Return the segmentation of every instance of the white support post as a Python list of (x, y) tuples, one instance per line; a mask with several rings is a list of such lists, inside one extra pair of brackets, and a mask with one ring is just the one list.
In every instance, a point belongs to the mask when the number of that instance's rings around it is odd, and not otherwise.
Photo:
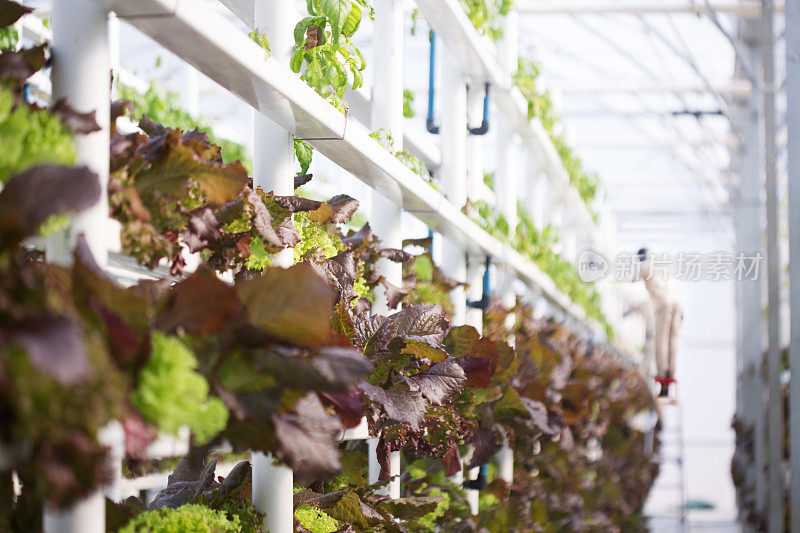
[(790, 304), (790, 369), (791, 373), (790, 390), (790, 454), (791, 478), (790, 513), (791, 533), (800, 533), (800, 145), (800, 98), (798, 94), (800, 90), (800, 0), (788, 0), (786, 4), (786, 18), (785, 31), (787, 66), (786, 86), (788, 138), (787, 149), (788, 157), (789, 249)]
[[(383, 0), (375, 4), (375, 19), (373, 33), (382, 37), (373, 41), (373, 89), (371, 109), (371, 128), (375, 131), (386, 128), (392, 136), (395, 150), (403, 150), (403, 90), (404, 86), (403, 73), (404, 20), (402, 0)], [(402, 248), (401, 220), (402, 206), (373, 190), (371, 198), (371, 224), (383, 247)], [(396, 500), (400, 495), (400, 452), (390, 452), (390, 473), (393, 478), (382, 493)], [(402, 265), (382, 258), (378, 263), (378, 270), (388, 282), (398, 287), (402, 286)], [(377, 460), (377, 437), (368, 439), (368, 474), (370, 484), (378, 481), (380, 466)], [(383, 287), (378, 287), (373, 312), (387, 315), (390, 311)]]
[[(509, 224), (510, 237), (514, 237), (518, 222), (518, 213), (517, 209), (520, 169), (518, 168), (520, 139), (515, 130), (503, 116), (495, 120), (497, 135), (497, 165), (496, 186), (497, 208)], [(503, 35), (498, 44), (498, 54), (501, 65), (510, 75), (517, 71), (518, 64), (518, 14), (515, 8), (503, 18)], [(515, 277), (509, 268), (496, 268), (497, 278), (496, 284), (498, 295), (505, 307), (512, 307), (516, 304)], [(506, 319), (506, 327), (513, 328), (515, 317), (509, 314)], [(508, 340), (513, 346), (514, 340), (511, 336)]]
[[(55, 0), (53, 7), (53, 91), (56, 98), (67, 97), (74, 108), (81, 112), (95, 111), (97, 123), (101, 126), (101, 131), (74, 137), (78, 163), (86, 165), (98, 174), (102, 192), (96, 204), (73, 218), (66, 235), (54, 236), (47, 241), (46, 256), (49, 261), (66, 265), (71, 262), (73, 249), (77, 236), (83, 233), (96, 261), (102, 266), (107, 264), (110, 231), (108, 221), (107, 187), (109, 171), (109, 122), (110, 110), (108, 13), (90, 0)], [(105, 503), (102, 491), (98, 490), (67, 509), (46, 509), (43, 518), (44, 533), (105, 533)]]
[(109, 171), (109, 112), (110, 93), (109, 74), (110, 70), (108, 13), (91, 0), (55, 0), (53, 8), (53, 90), (55, 98), (67, 97), (74, 108), (80, 112), (95, 111), (97, 123), (101, 126), (102, 130), (86, 135), (77, 135), (74, 139), (79, 164), (86, 165), (98, 174), (102, 190), (100, 198), (95, 205), (74, 217), (66, 235), (60, 234), (47, 239), (46, 256), (48, 261), (64, 264), (71, 263), (71, 254), (78, 234), (83, 233), (98, 265), (104, 266), (107, 262), (111, 226), (108, 222), (107, 186)]
[(185, 63), (182, 65), (180, 95), (181, 105), (186, 112), (195, 117), (199, 116), (200, 108), (200, 92), (199, 88), (200, 74), (192, 65)]
[[(294, 173), (293, 139), (291, 134), (257, 111), (254, 111), (253, 160), (254, 185), (278, 195), (291, 195), (294, 191)], [(254, 506), (266, 515), (262, 530), (274, 533), (288, 533), (293, 531), (293, 471), (285, 465), (275, 465), (273, 457), (255, 451), (251, 455), (252, 469), (252, 495)], [(293, 32), (295, 14), (292, 3), (267, 0), (254, 0), (254, 27), (269, 39), (272, 57), (287, 66), (291, 56), (291, 49), (294, 43)], [(286, 268), (294, 261), (291, 248), (278, 253), (272, 265)]]
[[(766, 497), (765, 461), (766, 434), (764, 385), (762, 375), (763, 331), (762, 300), (762, 278), (757, 279), (745, 279), (738, 281), (740, 338), (742, 419), (753, 431), (753, 464), (748, 463), (746, 480), (757, 512), (764, 512)], [(758, 94), (754, 94), (751, 100), (740, 103), (740, 128), (745, 137), (740, 155), (739, 172), (741, 179), (735, 216), (738, 252), (763, 255), (762, 234), (763, 211), (761, 204), (761, 171), (760, 158), (761, 134), (759, 126), (759, 109)], [(760, 63), (758, 44), (750, 42), (745, 37), (747, 58), (755, 69)], [(744, 34), (758, 35), (751, 20), (744, 29)]]
[[(463, 72), (459, 69), (458, 62), (444, 45), (440, 58), (442, 86), (439, 94), (446, 95), (442, 99), (441, 126), (442, 162), (440, 172), (444, 195), (456, 206), (464, 205), (467, 197), (466, 180), (466, 137), (467, 133), (466, 112), (466, 92)], [(464, 250), (456, 243), (443, 239), (441, 247), (442, 258), (441, 263), (443, 272), (457, 281), (466, 281), (467, 276)], [(466, 323), (466, 295), (463, 287), (457, 287), (450, 294), (454, 309), (452, 320), (454, 326)]]
[[(254, 185), (262, 188), (265, 192), (272, 191), (277, 195), (292, 195), (294, 191), (294, 162), (293, 139), (291, 134), (257, 111), (254, 111), (253, 171), (254, 175)], [(255, 29), (265, 35), (269, 41), (271, 56), (282, 64), (288, 66), (291, 58), (291, 50), (294, 43), (293, 30), (295, 23), (295, 13), (292, 2), (265, 0), (254, 0), (254, 15)], [(278, 254), (273, 264), (282, 267), (289, 267), (293, 261), (293, 252), (288, 248)]]
[[(373, 42), (373, 66), (374, 70), (371, 115), (371, 128), (376, 131), (382, 129), (388, 130), (392, 136), (395, 150), (403, 150), (404, 121), (403, 114), (403, 69), (404, 21), (402, 0), (383, 0), (375, 4), (375, 23), (373, 34), (381, 36)], [(373, 190), (371, 200), (372, 205), (371, 220), (372, 226), (383, 247), (402, 248), (401, 220), (402, 206)], [(388, 282), (396, 286), (402, 286), (402, 265), (382, 258), (378, 264), (378, 270)], [(389, 310), (383, 287), (379, 287), (376, 292), (376, 301), (373, 308), (376, 313), (386, 314)]]
[(781, 371), (781, 353), (780, 296), (781, 274), (779, 232), (778, 197), (776, 174), (776, 139), (773, 4), (772, 0), (762, 0), (762, 43), (764, 85), (763, 90), (764, 110), (766, 211), (767, 215), (768, 318), (768, 456), (769, 484), (768, 533), (778, 533), (784, 530), (784, 505), (783, 430), (784, 426), (780, 377)]
[(260, 511), (266, 514), (262, 531), (272, 533), (290, 533), (294, 531), (293, 520), (293, 473), (291, 469), (281, 465), (275, 465), (273, 456), (254, 451), (251, 455), (252, 469), (252, 498), (254, 506)]
[[(484, 260), (481, 256), (471, 255), (469, 258), (467, 270), (468, 296), (468, 301), (478, 301), (482, 298), (483, 290)], [(483, 319), (483, 313), (481, 309), (469, 308), (467, 310), (466, 324), (470, 325), (476, 328), (479, 333), (482, 333)], [(473, 516), (478, 514), (479, 494), (477, 490), (467, 489), (465, 494)], [(477, 466), (468, 470), (467, 475), (467, 479), (472, 480), (476, 479), (479, 473), (479, 467)]]

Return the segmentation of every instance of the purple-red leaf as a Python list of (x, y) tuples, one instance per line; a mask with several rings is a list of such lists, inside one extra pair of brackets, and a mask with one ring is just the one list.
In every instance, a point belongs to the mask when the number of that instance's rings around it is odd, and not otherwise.
[(79, 134), (86, 134), (102, 130), (100, 126), (97, 122), (95, 117), (96, 113), (95, 109), (86, 113), (81, 113), (74, 109), (66, 98), (60, 98), (54, 105), (49, 108), (49, 111), (56, 115), (67, 128), (74, 133)]
[(325, 404), (330, 404), (335, 410), (345, 428), (353, 428), (358, 426), (365, 413), (366, 406), (362, 392), (358, 387), (353, 387), (348, 390), (343, 392), (323, 392), (319, 393), (321, 398)]
[(407, 295), (408, 291), (400, 288), (390, 283), (383, 278), (381, 278), (381, 282), (385, 290), (384, 294), (387, 301), (387, 306), (390, 310), (396, 308)]
[(207, 247), (214, 242), (220, 237), (220, 224), (213, 212), (208, 206), (197, 209), (190, 214), (188, 223), (186, 228), (179, 233), (179, 237), (186, 243), (192, 253), (197, 252)]
[(25, 15), (31, 13), (33, 9), (10, 0), (0, 0), (0, 28), (6, 27), (14, 23), (20, 18)]
[(12, 177), (0, 192), (0, 249), (16, 242), (36, 232), (41, 224), (53, 215), (65, 212), (76, 212), (91, 206), (99, 200), (101, 190), (97, 175), (87, 167), (72, 167), (56, 165), (39, 165), (31, 168)]
[(411, 261), (415, 256), (411, 254), (400, 249), (390, 248), (384, 248), (378, 250), (378, 254), (382, 257), (394, 262), (404, 262)]
[(331, 221), (335, 223), (347, 223), (359, 207), (359, 202), (350, 196), (344, 194), (340, 194), (333, 197), (326, 202), (330, 206), (333, 211), (333, 216)]
[(493, 373), (491, 367), (491, 362), (488, 358), (466, 357), (459, 357), (454, 360), (463, 368), (466, 377), (468, 386), (473, 387), (485, 388), (489, 386)]
[(291, 213), (312, 211), (318, 209), (322, 204), (322, 202), (296, 195), (290, 196), (277, 196), (277, 195), (272, 198), (277, 204), (286, 209)]
[(337, 418), (328, 416), (317, 395), (308, 394), (296, 404), (294, 413), (274, 415), (275, 437), (279, 446), (275, 454), (292, 468), (296, 482), (305, 483), (329, 477), (337, 473), (340, 469), (339, 453), (334, 444), (336, 437), (342, 429)]
[(5, 79), (12, 79), (18, 82), (23, 82), (35, 73), (43, 68), (46, 62), (45, 50), (47, 49), (47, 45), (43, 44), (35, 47), (18, 51), (6, 51), (0, 54), (0, 80)]
[(283, 248), (284, 242), (272, 225), (272, 216), (256, 190), (249, 189), (246, 196), (248, 204), (253, 215), (251, 215), (253, 226), (260, 237), (266, 245), (276, 248)]
[(16, 344), (24, 349), (31, 364), (63, 385), (74, 385), (90, 377), (92, 371), (79, 325), (66, 316), (51, 316), (31, 317), (13, 328), (9, 339), (11, 344)]
[(446, 470), (446, 476), (452, 476), (461, 471), (462, 471), (462, 466), (461, 457), (456, 443), (454, 440), (451, 444), (450, 448), (443, 458), (443, 463)]
[(441, 405), (461, 392), (466, 379), (464, 371), (455, 360), (449, 359), (444, 362), (435, 364), (423, 371), (403, 379), (412, 391), (420, 391), (433, 405)]
[(313, 174), (304, 174), (300, 175), (296, 175), (294, 178), (294, 190), (309, 182), (313, 178)]
[(390, 319), (384, 316), (380, 315), (367, 316), (363, 314), (357, 314), (353, 320), (354, 334), (353, 339), (354, 345), (368, 357), (375, 355), (385, 350), (392, 338), (396, 335), (397, 329), (397, 325)]
[(368, 383), (363, 383), (359, 386), (370, 401), (379, 405), (383, 408), (389, 419), (402, 423), (409, 424), (414, 430), (418, 430), (420, 425), (424, 420), (426, 409), (426, 403), (421, 392), (417, 391), (386, 390)]
[(166, 307), (156, 320), (156, 327), (168, 333), (180, 330), (197, 335), (205, 335), (215, 333), (221, 330), (229, 321), (240, 313), (239, 303), (235, 289), (221, 281), (210, 271), (204, 269), (197, 272), (174, 286)]
[(316, 347), (322, 345), (329, 338), (331, 310), (334, 302), (334, 292), (325, 281), (313, 271), (312, 267), (305, 263), (300, 263), (287, 269), (277, 268), (269, 269), (262, 275), (238, 284), (237, 290), (242, 301), (249, 321), (279, 339), (303, 346)]
[(359, 231), (345, 237), (343, 241), (346, 245), (352, 249), (360, 247), (363, 243), (370, 243), (374, 239), (374, 235), (369, 224), (370, 223), (365, 223)]

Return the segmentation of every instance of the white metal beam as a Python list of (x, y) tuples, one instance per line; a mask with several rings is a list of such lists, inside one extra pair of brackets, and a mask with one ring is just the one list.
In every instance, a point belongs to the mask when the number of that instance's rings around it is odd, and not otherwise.
[(707, 84), (698, 82), (678, 83), (672, 80), (656, 80), (652, 79), (634, 80), (619, 80), (611, 82), (606, 79), (591, 80), (593, 79), (577, 80), (572, 79), (554, 83), (560, 92), (566, 95), (573, 94), (600, 93), (660, 94), (694, 94), (713, 93), (731, 96), (737, 98), (746, 98), (752, 93), (752, 86), (749, 81), (740, 79), (717, 81), (711, 81)]
[[(708, 5), (688, 0), (626, 0), (614, 3), (603, 3), (592, 0), (562, 0), (545, 2), (520, 2), (519, 11), (521, 15), (598, 15), (617, 14), (640, 15), (667, 14), (681, 14), (710, 15)], [(756, 1), (717, 0), (711, 4), (716, 13), (736, 16), (742, 18), (758, 18), (761, 13), (760, 3)], [(773, 8), (777, 12), (782, 12), (784, 8), (784, 2), (778, 0)]]

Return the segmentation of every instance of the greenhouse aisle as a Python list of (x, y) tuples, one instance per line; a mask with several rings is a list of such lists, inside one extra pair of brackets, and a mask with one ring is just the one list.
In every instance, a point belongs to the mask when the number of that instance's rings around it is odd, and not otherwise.
[(684, 339), (678, 371), (680, 402), (677, 406), (662, 405), (664, 417), (661, 454), (661, 470), (645, 508), (651, 532), (664, 533), (681, 531), (680, 511), (680, 468), (676, 460), (680, 455), (680, 409), (683, 415), (685, 500), (688, 505), (686, 531), (697, 532), (739, 532), (734, 489), (730, 474), (730, 462), (734, 447), (734, 436), (729, 424), (734, 410), (735, 395), (733, 387), (735, 368), (733, 344), (732, 284), (716, 282), (694, 282), (689, 291), (686, 283), (678, 286), (684, 299)]

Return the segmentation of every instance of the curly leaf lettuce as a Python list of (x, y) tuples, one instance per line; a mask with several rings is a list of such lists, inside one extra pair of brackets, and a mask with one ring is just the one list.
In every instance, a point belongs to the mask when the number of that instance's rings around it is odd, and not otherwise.
[(199, 444), (207, 442), (224, 428), (227, 422), (228, 414), (224, 404), (218, 398), (208, 397), (209, 385), (205, 378), (196, 372), (197, 361), (194, 355), (179, 339), (154, 332), (152, 339), (152, 356), (140, 374), (138, 385), (132, 395), (132, 402), (146, 419), (157, 424), (160, 429), (168, 433), (176, 433), (181, 426), (188, 425), (194, 433)]
[(14, 106), (14, 94), (9, 90), (0, 88), (0, 160), (0, 184), (6, 184), (11, 176), (35, 165), (46, 163), (74, 165), (76, 161), (76, 155), (70, 132), (55, 115), (46, 110), (32, 108), (26, 105)]

